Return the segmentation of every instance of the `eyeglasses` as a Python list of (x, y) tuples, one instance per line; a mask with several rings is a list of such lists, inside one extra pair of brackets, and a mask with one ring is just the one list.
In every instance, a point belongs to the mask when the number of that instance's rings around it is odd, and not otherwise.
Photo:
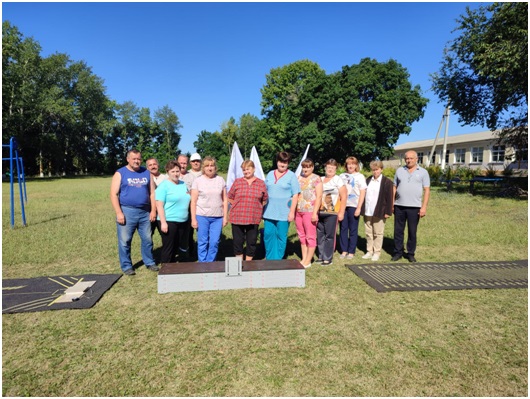
[(193, 162), (200, 162), (200, 160), (192, 160), (194, 161), (190, 161)]

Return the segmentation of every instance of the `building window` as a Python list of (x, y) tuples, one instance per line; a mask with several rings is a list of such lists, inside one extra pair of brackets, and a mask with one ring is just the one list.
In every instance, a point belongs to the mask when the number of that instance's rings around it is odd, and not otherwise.
[[(434, 165), (436, 162), (436, 152), (435, 150), (432, 154), (430, 163)], [(430, 155), (430, 152), (429, 153)]]
[(418, 157), (418, 162), (419, 164), (423, 164), (424, 163), (423, 160), (424, 154), (423, 152), (419, 152), (417, 153)]
[(445, 160), (445, 164), (448, 165), (449, 163), (449, 157), (450, 151), (448, 148), (446, 151)]
[(491, 151), (492, 157), (492, 162), (502, 162), (504, 161), (505, 153), (505, 146), (503, 145), (497, 145), (493, 146)]
[(465, 148), (457, 148), (455, 151), (455, 163), (465, 163), (465, 155), (466, 151)]
[(474, 163), (482, 163), (483, 161), (483, 147), (472, 147), (471, 150), (471, 162)]

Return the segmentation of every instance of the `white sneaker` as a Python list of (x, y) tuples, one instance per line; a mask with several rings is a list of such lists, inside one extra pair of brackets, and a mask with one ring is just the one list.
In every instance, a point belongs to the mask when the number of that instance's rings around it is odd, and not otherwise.
[(373, 254), (371, 252), (367, 252), (366, 254), (362, 256), (362, 259), (368, 259), (372, 258)]
[(378, 261), (380, 257), (380, 255), (378, 254), (374, 254), (372, 258), (370, 259), (373, 261)]
[(310, 262), (308, 265), (303, 265), (305, 269), (306, 267), (306, 269), (311, 267), (312, 264)]

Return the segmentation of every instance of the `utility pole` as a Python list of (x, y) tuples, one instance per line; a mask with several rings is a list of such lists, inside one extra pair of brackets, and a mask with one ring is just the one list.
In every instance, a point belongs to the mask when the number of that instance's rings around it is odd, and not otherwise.
[(444, 113), (445, 119), (445, 132), (443, 146), (441, 162), (441, 169), (443, 170), (445, 169), (446, 151), (448, 134), (449, 120), (450, 111), (450, 107), (448, 104), (447, 106)]
[(436, 146), (439, 134), (445, 121), (445, 131), (441, 164), (442, 169), (444, 169), (445, 165), (446, 143), (447, 145), (448, 127), (450, 110), (450, 106), (448, 104), (443, 115), (435, 138), (433, 144), (431, 151), (428, 155), (428, 158), (426, 164), (427, 167), (430, 166), (432, 157), (435, 151)]

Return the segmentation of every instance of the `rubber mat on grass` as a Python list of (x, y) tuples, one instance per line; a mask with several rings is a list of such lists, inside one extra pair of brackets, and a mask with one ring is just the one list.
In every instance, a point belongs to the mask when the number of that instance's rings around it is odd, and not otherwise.
[(528, 260), (512, 261), (466, 262), (442, 263), (403, 263), (347, 265), (348, 268), (378, 292), (399, 291), (422, 291), (445, 290), (480, 289), (511, 288), (528, 288)]
[[(21, 279), (6, 279), (2, 280), (2, 313), (34, 312), (37, 311), (67, 309), (86, 309), (92, 307), (101, 297), (122, 275), (121, 274), (95, 275), (41, 277)], [(77, 283), (91, 281), (95, 283), (84, 292), (69, 302), (57, 303), (60, 297), (64, 296), (66, 291)]]

